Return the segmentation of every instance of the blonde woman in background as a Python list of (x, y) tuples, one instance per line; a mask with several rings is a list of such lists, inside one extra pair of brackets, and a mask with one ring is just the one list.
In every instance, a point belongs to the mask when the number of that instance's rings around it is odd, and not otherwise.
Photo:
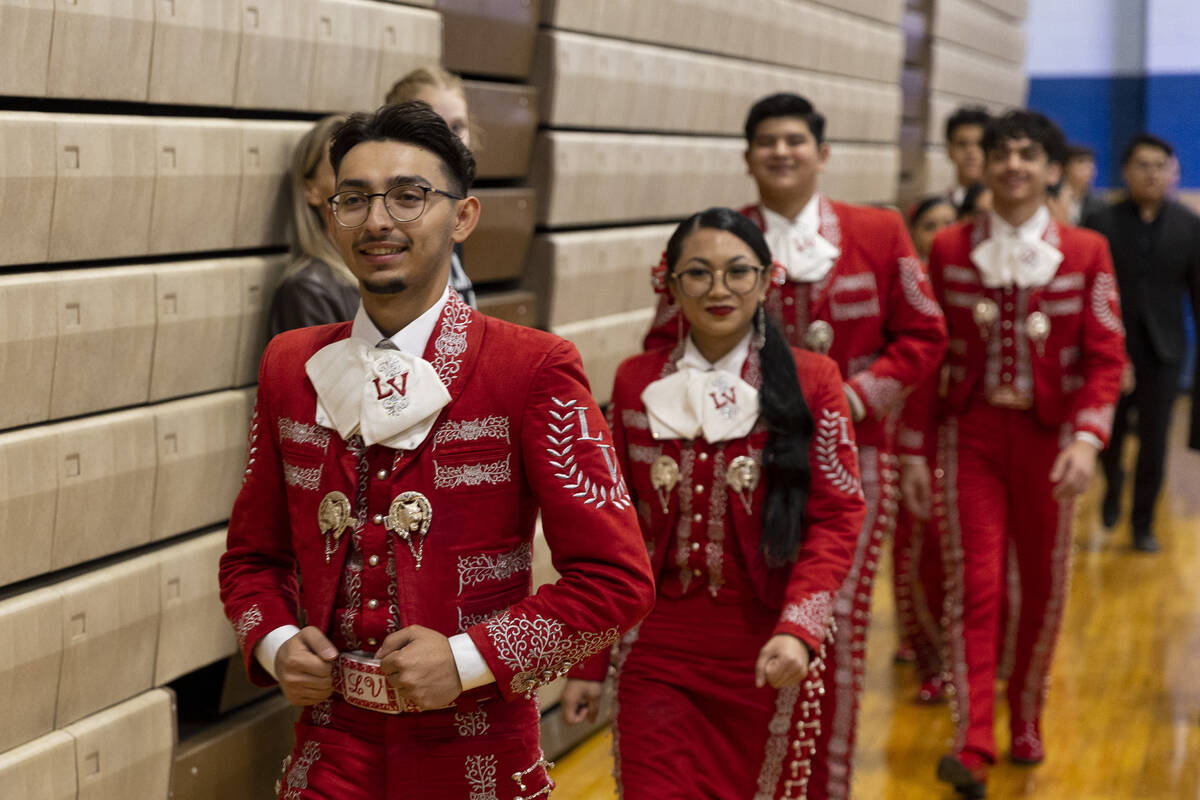
[(343, 262), (326, 234), (324, 210), (327, 198), (334, 193), (334, 174), (328, 155), (330, 138), (334, 129), (346, 119), (345, 114), (324, 117), (299, 141), (293, 154), (290, 173), (291, 215), (289, 248), (292, 259), (273, 298), (269, 316), (269, 336), (274, 336), (286, 330), (314, 325), (352, 320), (359, 304), (358, 282)]
[[(461, 78), (436, 65), (428, 65), (414, 69), (396, 82), (386, 97), (385, 102), (391, 104), (418, 101), (425, 102), (441, 117), (467, 148), (471, 148), (471, 127), (464, 87)], [(476, 307), (476, 300), (473, 285), (463, 266), (462, 246), (456, 243), (452, 256), (450, 284), (469, 306)]]

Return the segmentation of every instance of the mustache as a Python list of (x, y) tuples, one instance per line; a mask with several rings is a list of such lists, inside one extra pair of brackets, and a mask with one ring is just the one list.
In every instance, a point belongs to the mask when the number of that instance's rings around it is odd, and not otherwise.
[(354, 247), (360, 249), (372, 245), (393, 245), (403, 247), (411, 247), (411, 241), (408, 237), (394, 238), (379, 238), (364, 236), (355, 240)]

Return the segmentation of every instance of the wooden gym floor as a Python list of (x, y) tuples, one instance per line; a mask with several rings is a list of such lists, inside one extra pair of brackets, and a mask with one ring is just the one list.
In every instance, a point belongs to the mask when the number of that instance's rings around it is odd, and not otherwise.
[[(1008, 739), (1003, 702), (997, 702), (997, 742), (1001, 758), (989, 781), (989, 799), (1028, 798), (1039, 800), (1200, 800), (1200, 453), (1187, 450), (1186, 400), (1178, 404), (1168, 453), (1167, 476), (1157, 518), (1163, 551), (1152, 556), (1131, 551), (1127, 491), (1125, 517), (1110, 533), (1098, 521), (1103, 479), (1098, 477), (1077, 507), (1071, 592), (1054, 661), (1048, 705), (1042, 724), (1049, 757), (1040, 767), (1017, 767), (1006, 762)], [(855, 800), (947, 800), (955, 796), (934, 779), (934, 768), (952, 733), (946, 706), (922, 707), (911, 702), (917, 686), (911, 667), (891, 663), (897, 641), (889, 558), (874, 590), (873, 620), (868, 647), (867, 685), (859, 727), (853, 794)], [(554, 796), (570, 800), (609, 800), (615, 796), (609, 734), (605, 729), (559, 760), (553, 775), (559, 787)], [(1130, 440), (1125, 457), (1131, 458), (1136, 445)]]

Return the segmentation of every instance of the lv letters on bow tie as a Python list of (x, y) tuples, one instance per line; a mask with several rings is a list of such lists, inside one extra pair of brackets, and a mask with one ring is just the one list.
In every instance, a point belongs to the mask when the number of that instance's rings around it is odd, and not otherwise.
[(703, 371), (689, 367), (652, 383), (642, 393), (652, 434), (660, 439), (693, 439), (701, 436), (710, 443), (743, 437), (749, 433), (758, 417), (759, 405), (757, 390), (738, 377), (726, 371), (713, 370)]
[(380, 444), (399, 450), (413, 449), (424, 440), (450, 396), (437, 373), (426, 360), (398, 350), (373, 348), (359, 340), (351, 338), (330, 344), (313, 355), (306, 364), (306, 371), (318, 394), (316, 422), (324, 426), (335, 428), (344, 440), (358, 432), (367, 445)]

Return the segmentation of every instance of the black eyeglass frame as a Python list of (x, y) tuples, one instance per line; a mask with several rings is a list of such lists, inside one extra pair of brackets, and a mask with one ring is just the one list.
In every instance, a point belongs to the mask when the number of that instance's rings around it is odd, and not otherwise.
[[(405, 223), (414, 221), (421, 217), (428, 205), (428, 197), (430, 193), (438, 194), (457, 201), (466, 197), (432, 187), (418, 184), (398, 184), (381, 193), (368, 193), (355, 190), (348, 190), (336, 193), (326, 199), (334, 219), (341, 227), (348, 228), (360, 227), (369, 219), (374, 198), (378, 197), (383, 198), (383, 204), (386, 212), (396, 223)], [(399, 189), (420, 189), (423, 193), (423, 201), (420, 211), (413, 217), (406, 219), (399, 219), (392, 212), (387, 203), (387, 195)], [(348, 194), (359, 195), (366, 198), (366, 212), (362, 221), (356, 224), (345, 224), (338, 215), (338, 198)]]

